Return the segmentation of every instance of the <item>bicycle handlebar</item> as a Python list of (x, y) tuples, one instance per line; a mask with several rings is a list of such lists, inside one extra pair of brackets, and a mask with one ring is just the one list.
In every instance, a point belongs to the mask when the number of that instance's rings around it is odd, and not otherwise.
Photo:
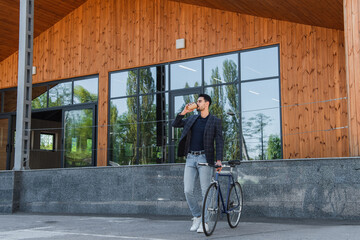
[(198, 165), (203, 166), (209, 166), (214, 168), (227, 167), (235, 167), (236, 165), (240, 165), (241, 163), (241, 161), (239, 160), (231, 160), (227, 162), (228, 165), (225, 164), (225, 165), (220, 166), (207, 163), (198, 163)]

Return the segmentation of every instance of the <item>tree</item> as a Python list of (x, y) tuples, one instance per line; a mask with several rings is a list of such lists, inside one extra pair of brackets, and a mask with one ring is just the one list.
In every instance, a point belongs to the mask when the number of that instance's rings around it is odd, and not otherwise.
[[(140, 97), (140, 147), (139, 145), (140, 153), (140, 159), (142, 164), (147, 164), (148, 160), (156, 159), (156, 153), (152, 151), (152, 148), (156, 146), (156, 107), (154, 104), (155, 94)], [(151, 93), (155, 92), (155, 82), (152, 76), (150, 69), (146, 68), (147, 69), (140, 69), (139, 71), (140, 77), (139, 82), (139, 86), (141, 93)]]
[(279, 136), (277, 135), (271, 134), (269, 137), (268, 143), (267, 154), (267, 159), (281, 159), (281, 140)]
[[(227, 100), (225, 95), (224, 94), (224, 90), (223, 86), (214, 86), (209, 94), (212, 100), (212, 104), (210, 108), (211, 113), (221, 119), (222, 123), (223, 131), (223, 136), (225, 144), (224, 147), (224, 152), (225, 156), (223, 156), (227, 159), (231, 158), (229, 150), (230, 147), (227, 140), (231, 134), (229, 136), (228, 131), (228, 116), (225, 111), (226, 100)], [(218, 82), (221, 78), (218, 67), (215, 67), (217, 68), (211, 70), (212, 72), (210, 79), (210, 83), (211, 85), (215, 84), (219, 83)]]
[[(264, 133), (264, 128), (271, 122), (271, 118), (268, 116), (262, 113), (258, 113), (255, 117), (252, 117), (247, 120), (249, 121), (242, 121), (244, 122), (243, 127), (243, 133), (246, 137), (254, 139), (254, 138), (258, 138), (260, 143), (257, 147), (260, 151), (259, 158), (261, 159), (265, 159), (266, 155), (264, 149), (266, 146), (265, 138)], [(253, 149), (256, 150), (258, 149)]]

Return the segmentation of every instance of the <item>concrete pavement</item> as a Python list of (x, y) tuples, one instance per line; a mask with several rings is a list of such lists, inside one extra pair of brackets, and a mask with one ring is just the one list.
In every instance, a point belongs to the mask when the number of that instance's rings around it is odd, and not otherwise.
[(38, 239), (40, 240), (44, 239), (88, 240), (113, 239), (155, 240), (214, 239), (275, 240), (311, 239), (318, 240), (358, 240), (360, 235), (360, 222), (354, 222), (302, 220), (243, 220), (236, 229), (230, 229), (227, 224), (225, 216), (218, 224), (212, 237), (207, 237), (203, 234), (194, 233), (188, 231), (191, 223), (189, 219), (169, 217), (158, 217), (90, 216), (39, 215), (18, 213), (10, 215), (0, 215), (0, 239), (5, 240), (18, 240), (23, 239), (30, 240)]

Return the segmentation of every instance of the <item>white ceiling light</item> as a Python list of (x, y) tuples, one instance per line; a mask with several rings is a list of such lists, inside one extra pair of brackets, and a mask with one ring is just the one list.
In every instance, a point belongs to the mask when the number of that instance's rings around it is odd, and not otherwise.
[(196, 70), (185, 66), (183, 65), (178, 65), (179, 67), (190, 71), (196, 72)]
[(253, 91), (249, 90), (250, 93), (257, 95), (261, 94), (260, 93)]
[(226, 82), (220, 79), (214, 77), (213, 79), (221, 82), (226, 83)]

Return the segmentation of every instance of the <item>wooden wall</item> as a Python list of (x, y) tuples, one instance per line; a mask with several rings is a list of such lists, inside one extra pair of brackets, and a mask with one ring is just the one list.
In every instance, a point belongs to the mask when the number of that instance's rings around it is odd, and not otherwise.
[[(347, 120), (347, 95), (346, 89), (344, 37), (343, 31), (310, 26), (240, 14), (164, 0), (113, 0), (109, 1), (89, 0), (34, 40), (34, 64), (37, 68), (37, 73), (33, 78), (34, 83), (99, 73), (100, 79), (98, 149), (98, 166), (106, 163), (108, 99), (108, 72), (110, 71), (165, 62), (280, 43), (282, 120), (284, 158), (323, 157), (337, 157), (349, 155)], [(0, 88), (16, 86), (17, 53), (0, 63)], [(186, 38), (186, 49), (176, 50), (174, 41), (179, 38)]]
[(360, 82), (360, 20), (359, 16), (360, 12), (360, 0), (344, 0), (344, 12), (345, 32), (345, 36), (347, 45), (346, 52), (346, 61), (347, 77), (348, 95), (349, 99), (348, 104), (349, 126), (350, 156), (360, 156), (360, 146), (359, 148), (360, 140)]

